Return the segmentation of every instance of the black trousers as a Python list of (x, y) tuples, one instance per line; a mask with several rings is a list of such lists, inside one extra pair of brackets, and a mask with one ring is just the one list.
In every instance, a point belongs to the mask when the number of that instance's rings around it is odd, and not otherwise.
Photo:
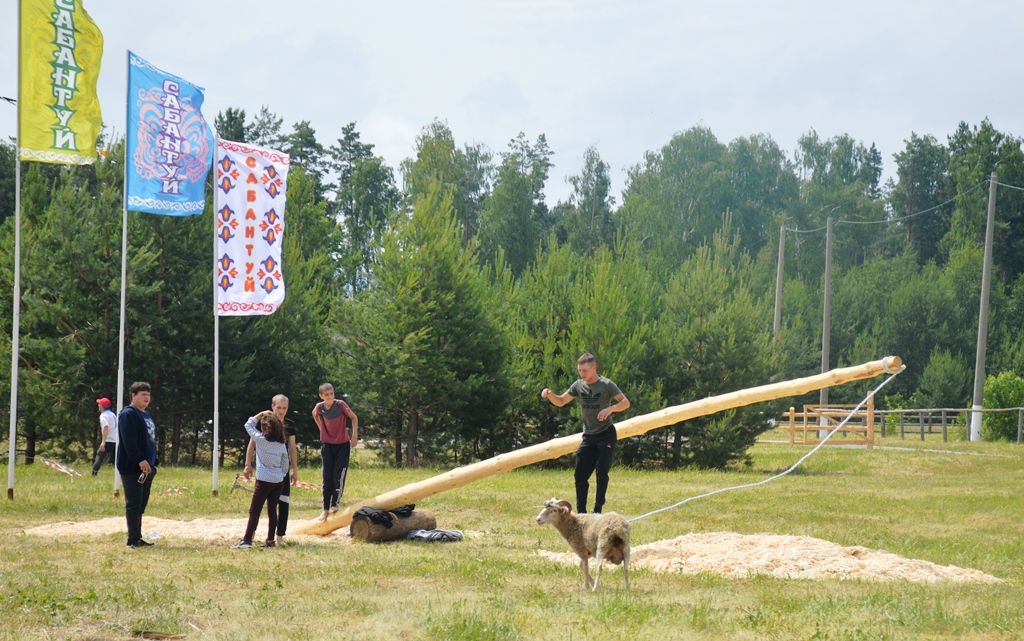
[(278, 507), (277, 536), (282, 537), (286, 536), (290, 501), (290, 487), (293, 480), (289, 474), (285, 479), (281, 495), (279, 498)]
[(350, 441), (342, 444), (322, 444), (321, 453), (323, 465), (322, 476), (323, 509), (326, 510), (338, 507), (344, 490), (345, 480), (350, 459)]
[(92, 474), (95, 476), (106, 460), (113, 464), (116, 460), (116, 443), (106, 442), (104, 445), (104, 450), (97, 452), (92, 470)]
[(574, 476), (575, 482), (577, 513), (586, 513), (589, 488), (589, 478), (596, 468), (596, 494), (593, 512), (601, 512), (604, 506), (609, 479), (609, 471), (613, 462), (614, 448), (617, 438), (615, 427), (611, 426), (603, 432), (595, 435), (584, 434), (579, 448), (577, 452)]
[(138, 482), (139, 474), (120, 474), (125, 498), (125, 512), (128, 532), (127, 544), (132, 545), (142, 539), (142, 518), (149, 500), (152, 483), (157, 471), (154, 467), (143, 483)]
[(279, 498), (286, 481), (275, 483), (257, 480), (255, 486), (250, 505), (246, 530), (243, 539), (251, 544), (255, 534), (264, 503), (267, 503), (268, 521), (267, 541), (272, 541), (278, 526), (278, 508)]

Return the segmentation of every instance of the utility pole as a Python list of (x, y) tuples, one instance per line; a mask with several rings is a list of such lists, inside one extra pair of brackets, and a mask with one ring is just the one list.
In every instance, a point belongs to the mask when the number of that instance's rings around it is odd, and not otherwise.
[[(986, 361), (990, 282), (993, 244), (997, 175), (994, 169), (990, 176), (989, 193), (984, 251), (976, 357), (972, 410), (978, 410), (982, 408)], [(970, 433), (969, 440), (978, 442), (981, 438), (982, 412), (974, 411), (971, 415)]]
[(781, 310), (783, 286), (784, 266), (785, 240), (785, 225), (780, 225), (780, 232), (778, 256), (774, 314), (773, 327), (773, 340), (778, 341), (781, 328)]
[[(828, 216), (826, 228), (825, 260), (823, 290), (823, 321), (822, 334), (821, 369), (822, 373), (829, 371), (830, 357), (831, 294), (831, 277), (833, 230), (833, 218)], [(829, 401), (829, 387), (822, 387), (819, 394), (819, 404), (823, 406), (827, 405)], [(826, 417), (819, 417), (819, 427), (827, 427), (828, 423)], [(829, 430), (819, 430), (819, 438), (824, 438)]]

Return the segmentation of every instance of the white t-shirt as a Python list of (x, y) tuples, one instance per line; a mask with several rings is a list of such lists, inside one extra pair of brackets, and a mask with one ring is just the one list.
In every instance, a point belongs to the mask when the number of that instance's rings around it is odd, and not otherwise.
[(108, 427), (108, 430), (105, 442), (117, 444), (118, 440), (117, 418), (113, 411), (106, 409), (100, 415), (101, 434), (104, 426)]

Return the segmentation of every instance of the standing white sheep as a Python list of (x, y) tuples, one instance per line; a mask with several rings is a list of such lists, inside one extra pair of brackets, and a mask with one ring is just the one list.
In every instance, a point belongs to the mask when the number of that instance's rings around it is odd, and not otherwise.
[[(607, 561), (614, 564), (622, 564), (626, 591), (628, 587), (628, 566), (630, 551), (630, 526), (623, 517), (615, 513), (574, 514), (568, 501), (552, 498), (544, 503), (544, 507), (536, 518), (538, 524), (550, 523), (559, 531), (580, 559), (580, 564), (584, 578), (584, 589), (592, 588), (596, 592), (603, 562)], [(592, 580), (589, 572), (588, 561), (592, 556), (597, 559), (597, 568), (596, 577)]]

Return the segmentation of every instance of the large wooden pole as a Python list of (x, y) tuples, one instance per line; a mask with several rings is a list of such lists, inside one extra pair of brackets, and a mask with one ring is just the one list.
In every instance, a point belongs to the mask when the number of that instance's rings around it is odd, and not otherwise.
[[(652, 430), (729, 409), (785, 397), (797, 396), (826, 387), (900, 371), (903, 362), (897, 355), (852, 367), (840, 368), (816, 375), (732, 392), (687, 403), (629, 419), (616, 424), (618, 439), (641, 435)], [(574, 434), (503, 454), (410, 484), (368, 500), (355, 502), (323, 522), (318, 521), (308, 522), (295, 529), (296, 533), (324, 535), (350, 524), (354, 513), (360, 508), (366, 506), (388, 509), (415, 502), (438, 493), (463, 486), (469, 483), (538, 462), (557, 458), (577, 450), (581, 441), (581, 434)]]

